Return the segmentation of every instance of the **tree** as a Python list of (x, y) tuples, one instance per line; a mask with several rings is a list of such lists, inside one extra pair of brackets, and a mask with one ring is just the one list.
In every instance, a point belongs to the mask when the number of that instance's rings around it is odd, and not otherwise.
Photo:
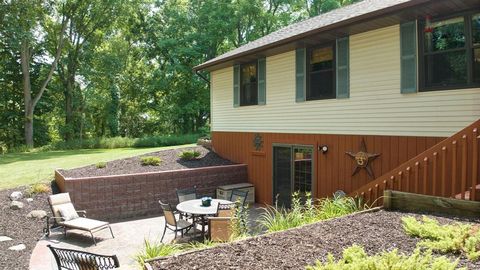
[[(52, 77), (61, 54), (63, 46), (63, 38), (67, 23), (67, 18), (64, 16), (48, 16), (48, 11), (57, 12), (60, 6), (50, 6), (40, 1), (12, 1), (4, 4), (6, 13), (3, 19), (2, 24), (4, 23), (3, 33), (9, 40), (20, 52), (20, 61), (23, 80), (24, 124), (24, 129), (25, 143), (29, 148), (33, 147), (33, 123), (35, 108), (45, 91)], [(36, 54), (40, 54), (44, 56), (46, 52), (41, 49), (43, 39), (38, 33), (39, 28), (46, 27), (46, 25), (41, 23), (53, 18), (60, 17), (61, 21), (54, 56), (47, 73), (38, 90), (32, 91), (31, 72), (31, 63)]]

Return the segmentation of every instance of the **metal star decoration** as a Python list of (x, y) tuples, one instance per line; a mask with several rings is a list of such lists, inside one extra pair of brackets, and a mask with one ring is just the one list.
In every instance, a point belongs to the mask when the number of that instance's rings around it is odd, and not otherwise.
[(369, 163), (382, 154), (372, 153), (368, 153), (366, 147), (365, 141), (363, 137), (362, 140), (360, 147), (360, 151), (359, 151), (355, 153), (351, 152), (347, 152), (345, 153), (351, 157), (351, 158), (355, 160), (356, 164), (356, 167), (353, 172), (352, 175), (353, 176), (359, 172), (362, 168), (365, 168), (370, 178), (375, 179), (374, 173)]
[(263, 147), (263, 139), (261, 134), (260, 133), (256, 133), (254, 136), (253, 143), (253, 145), (256, 151), (260, 151)]

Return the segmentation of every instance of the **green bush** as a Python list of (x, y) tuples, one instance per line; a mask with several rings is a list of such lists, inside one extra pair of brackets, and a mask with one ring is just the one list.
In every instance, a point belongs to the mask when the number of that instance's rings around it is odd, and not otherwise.
[(352, 198), (348, 197), (336, 198), (327, 198), (321, 199), (316, 202), (312, 199), (310, 193), (305, 193), (303, 200), (306, 201), (302, 204), (302, 196), (298, 193), (294, 193), (292, 196), (292, 205), (290, 210), (279, 208), (277, 204), (275, 207), (271, 206), (267, 206), (267, 207), (260, 217), (259, 223), (263, 226), (270, 232), (279, 231), (304, 225), (331, 218), (343, 216), (360, 210), (363, 208)]
[(156, 243), (152, 243), (147, 240), (144, 240), (144, 249), (134, 257), (143, 270), (145, 260), (153, 259), (158, 257), (162, 257), (172, 255), (180, 252), (183, 250), (183, 246), (178, 244), (170, 244)]
[(242, 206), (237, 203), (237, 205), (235, 208), (234, 214), (230, 227), (231, 225), (232, 232), (231, 241), (248, 237), (250, 236), (248, 228), (248, 222), (249, 216), (248, 203), (246, 206)]
[(195, 143), (199, 135), (197, 134), (188, 134), (186, 135), (177, 135), (155, 136), (151, 136), (137, 139), (133, 145), (133, 147), (152, 147), (169, 146), (187, 144)]
[(423, 216), (421, 221), (411, 216), (402, 218), (403, 228), (407, 234), (414, 237), (418, 237), (422, 239), (416, 246), (427, 248), (442, 253), (464, 253), (467, 258), (473, 261), (480, 259), (480, 233), (479, 226), (474, 226), (470, 224), (463, 224), (459, 223), (440, 225), (437, 220)]
[(100, 162), (96, 163), (95, 167), (96, 165), (96, 168), (100, 169), (105, 168), (106, 168), (107, 164), (106, 162)]
[(417, 248), (412, 255), (399, 254), (396, 249), (389, 252), (384, 252), (369, 257), (361, 246), (354, 245), (343, 250), (342, 258), (337, 261), (334, 258), (330, 253), (327, 258), (327, 262), (324, 264), (318, 260), (315, 265), (306, 267), (307, 270), (360, 270), (364, 269), (375, 270), (409, 270), (413, 269), (450, 270), (457, 269), (458, 260), (453, 262), (443, 256), (439, 257), (433, 257), (431, 249), (424, 252)]
[(145, 157), (141, 157), (141, 164), (144, 166), (159, 166), (161, 162), (161, 159), (159, 157), (151, 156), (143, 156)]
[(50, 192), (50, 187), (48, 184), (42, 183), (35, 183), (28, 188), (27, 192), (26, 192), (28, 197), (32, 197), (33, 195), (38, 194), (46, 193)]
[(193, 160), (199, 157), (202, 154), (198, 151), (194, 150), (185, 150), (179, 154), (179, 157), (184, 160)]

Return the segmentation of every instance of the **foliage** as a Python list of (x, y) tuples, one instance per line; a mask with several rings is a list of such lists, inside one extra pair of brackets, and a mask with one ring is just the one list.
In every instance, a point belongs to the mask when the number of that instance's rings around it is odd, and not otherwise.
[(30, 197), (36, 194), (39, 194), (46, 193), (50, 192), (50, 188), (47, 184), (43, 183), (36, 183), (32, 185), (31, 185), (28, 190), (26, 195)]
[(183, 250), (183, 246), (179, 244), (170, 244), (156, 243), (152, 243), (145, 239), (144, 242), (144, 249), (135, 256), (135, 259), (143, 270), (145, 260), (172, 255), (180, 252)]
[(152, 136), (140, 138), (136, 140), (132, 146), (135, 147), (152, 147), (165, 146), (180, 145), (194, 143), (197, 139), (199, 135), (197, 134), (186, 134), (184, 135), (176, 135), (156, 136)]
[(215, 242), (208, 239), (204, 239), (206, 240), (199, 242), (200, 241), (196, 241), (185, 244), (184, 249), (187, 250), (197, 250), (214, 247), (215, 246), (219, 244)]
[[(208, 124), (210, 116), (208, 83), (192, 72), (192, 67), (287, 25), (350, 3), (355, 0), (263, 0), (189, 1), (167, 0), (163, 1), (141, 0), (127, 1), (123, 0), (87, 1), (74, 0), (62, 1), (14, 1), (0, 0), (0, 90), (0, 139), (9, 149), (16, 149), (25, 143), (24, 132), (24, 122), (31, 118), (34, 123), (34, 142), (37, 147), (67, 141), (63, 146), (46, 147), (52, 149), (73, 149), (85, 144), (89, 147), (99, 138), (121, 137), (132, 138), (148, 138), (136, 140), (135, 147), (170, 145), (157, 138), (156, 134), (180, 134), (208, 132)], [(65, 41), (56, 69), (45, 91), (38, 102), (32, 117), (25, 117), (25, 103), (22, 91), (21, 44), (25, 39), (29, 41), (31, 52), (30, 70), (32, 97), (36, 96), (49, 72), (61, 36)], [(65, 33), (61, 35), (62, 17), (68, 21)]]
[(231, 240), (241, 239), (250, 236), (249, 230), (248, 227), (248, 223), (249, 215), (248, 204), (245, 206), (239, 205), (237, 202), (237, 206), (235, 208), (234, 215), (232, 219), (231, 225), (232, 233)]
[(479, 225), (475, 226), (470, 224), (464, 224), (460, 223), (440, 225), (437, 220), (423, 216), (421, 221), (412, 216), (402, 218), (403, 227), (407, 234), (414, 237), (418, 237), (422, 239), (417, 245), (426, 248), (443, 253), (459, 253), (463, 252), (467, 258), (474, 261), (480, 258), (480, 236)]
[(161, 158), (153, 156), (145, 156), (140, 158), (142, 166), (159, 166), (162, 160), (161, 159)]
[(362, 209), (355, 201), (353, 198), (347, 197), (338, 197), (321, 199), (315, 202), (311, 197), (311, 193), (305, 193), (303, 200), (305, 201), (302, 205), (302, 198), (300, 193), (295, 192), (292, 196), (292, 205), (290, 210), (276, 206), (267, 206), (267, 207), (260, 217), (259, 223), (266, 228), (268, 232), (280, 231), (331, 218), (338, 217), (358, 211)]
[(194, 150), (184, 150), (186, 151), (182, 151), (179, 155), (180, 158), (184, 160), (193, 160), (199, 157), (202, 154), (198, 151)]
[(326, 264), (317, 260), (316, 265), (306, 267), (307, 270), (359, 270), (363, 269), (376, 270), (387, 270), (391, 269), (400, 270), (421, 269), (442, 270), (452, 270), (456, 269), (459, 260), (452, 262), (445, 257), (434, 257), (431, 250), (424, 252), (417, 248), (412, 255), (399, 254), (396, 249), (389, 252), (384, 252), (369, 257), (362, 246), (354, 245), (343, 250), (342, 258), (337, 261), (336, 262), (332, 254), (328, 255)]
[(99, 162), (95, 164), (96, 168), (100, 169), (105, 168), (106, 168), (107, 164), (107, 162)]

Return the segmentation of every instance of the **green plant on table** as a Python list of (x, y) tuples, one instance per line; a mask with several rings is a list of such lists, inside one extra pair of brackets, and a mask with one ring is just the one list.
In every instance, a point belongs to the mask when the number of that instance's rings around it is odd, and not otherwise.
[(95, 164), (96, 168), (100, 169), (105, 168), (106, 168), (107, 164), (106, 162), (99, 162)]
[(411, 270), (415, 269), (432, 270), (452, 270), (457, 269), (458, 260), (452, 262), (447, 258), (443, 256), (439, 257), (433, 256), (431, 249), (424, 252), (417, 248), (412, 255), (399, 254), (399, 253), (396, 249), (389, 252), (383, 252), (369, 257), (362, 246), (354, 245), (343, 250), (342, 258), (336, 261), (332, 254), (327, 255), (327, 262), (323, 263), (318, 260), (314, 266), (307, 266), (306, 270), (361, 270), (365, 269), (374, 270), (389, 270), (393, 269), (398, 270)]
[(182, 151), (179, 155), (180, 158), (184, 160), (194, 160), (198, 158), (201, 154), (199, 151), (195, 150), (184, 150), (186, 151)]
[(141, 157), (141, 162), (142, 166), (159, 166), (161, 162), (161, 159), (159, 157), (153, 156), (143, 156), (145, 157)]

